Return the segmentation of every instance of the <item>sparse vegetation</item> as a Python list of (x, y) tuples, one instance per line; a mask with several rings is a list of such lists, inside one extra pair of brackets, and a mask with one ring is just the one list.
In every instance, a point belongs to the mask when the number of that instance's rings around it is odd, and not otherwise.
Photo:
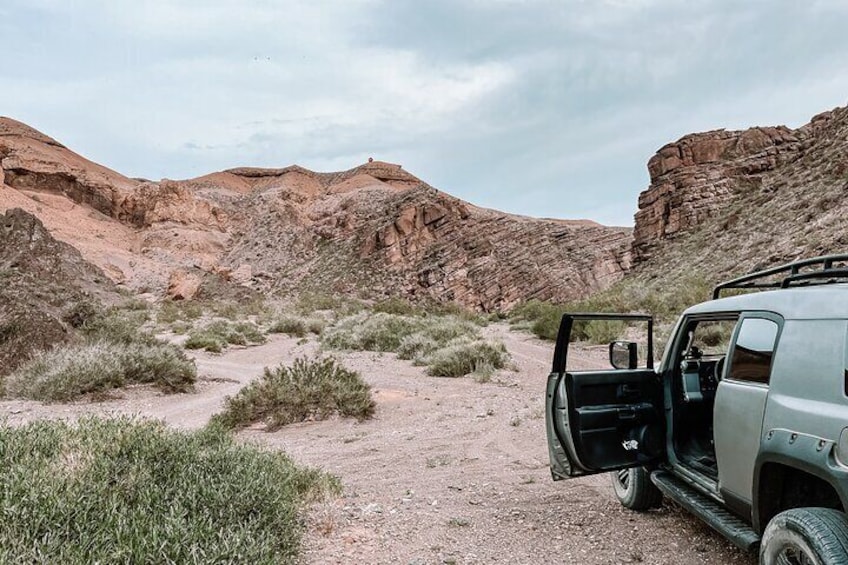
[(185, 322), (190, 322), (201, 318), (204, 312), (202, 305), (195, 301), (187, 300), (180, 301), (166, 301), (162, 303), (157, 315), (157, 322), (163, 325), (168, 325), (178, 321)]
[(296, 300), (294, 305), (297, 312), (304, 315), (309, 315), (317, 312), (328, 311), (333, 313), (337, 317), (349, 316), (366, 308), (365, 302), (337, 294), (311, 293), (302, 293)]
[(191, 389), (196, 377), (196, 366), (179, 348), (162, 341), (143, 329), (149, 312), (139, 304), (131, 302), (103, 311), (90, 301), (80, 301), (70, 306), (64, 316), (66, 322), (80, 332), (74, 341), (48, 350), (36, 351), (13, 372), (4, 379), (2, 393), (7, 396), (54, 402), (72, 400), (84, 395), (97, 396), (129, 384), (153, 384), (167, 392), (185, 392)]
[(283, 315), (272, 324), (268, 331), (270, 333), (281, 333), (296, 337), (304, 337), (309, 333), (319, 335), (323, 332), (326, 322), (320, 318), (305, 318), (297, 316), (287, 315)]
[(371, 417), (376, 409), (369, 386), (358, 373), (347, 369), (332, 357), (313, 359), (299, 358), (290, 366), (281, 365), (274, 369), (266, 368), (261, 378), (255, 380), (232, 397), (227, 398), (224, 411), (214, 417), (214, 421), (230, 428), (242, 427), (259, 422), (264, 423), (267, 429), (272, 430), (299, 421), (325, 419), (336, 414), (363, 420)]
[(184, 345), (187, 349), (203, 349), (207, 351), (219, 353), (230, 344), (239, 345), (260, 344), (265, 343), (267, 339), (258, 326), (251, 322), (232, 322), (224, 320), (216, 320), (201, 327), (190, 330)]
[(503, 368), (508, 360), (508, 354), (503, 344), (494, 344), (486, 341), (477, 340), (473, 341), (457, 341), (433, 352), (425, 358), (428, 373), (432, 376), (449, 377), (459, 377), (471, 373), (491, 376), (492, 369), (498, 369)]
[(322, 334), (322, 344), (332, 349), (394, 352), (402, 359), (412, 360), (415, 364), (427, 366), (430, 375), (457, 377), (477, 371), (481, 376), (493, 370), (504, 367), (508, 359), (508, 355), (502, 345), (487, 342), (481, 338), (478, 326), (471, 322), (452, 315), (438, 316), (433, 315), (425, 316), (362, 312), (341, 320)]
[[(675, 285), (659, 288), (636, 278), (627, 279), (586, 299), (562, 304), (531, 300), (513, 310), (509, 317), (515, 327), (529, 330), (542, 339), (555, 340), (562, 315), (566, 312), (644, 312), (654, 314), (659, 324), (672, 323), (680, 313), (689, 306), (708, 299), (712, 289), (712, 282), (699, 275), (693, 275), (680, 279)], [(592, 322), (574, 325), (573, 338), (604, 343), (603, 339), (623, 328), (610, 322)]]
[(52, 350), (38, 352), (5, 379), (5, 394), (12, 397), (19, 397), (52, 402), (72, 400), (83, 395), (98, 395), (129, 384), (142, 384), (151, 383), (167, 392), (185, 392), (190, 390), (196, 378), (195, 364), (177, 348), (166, 344), (128, 343), (98, 341), (81, 345), (60, 347)]
[(195, 433), (171, 430), (160, 423), (123, 418), (111, 420), (84, 419), (73, 425), (59, 421), (41, 421), (18, 427), (0, 426), (0, 482), (5, 496), (0, 496), (0, 515), (4, 516), (0, 537), (0, 563), (219, 563), (246, 562), (258, 564), (295, 563), (298, 557), (302, 527), (297, 515), (305, 502), (340, 491), (338, 480), (317, 470), (298, 467), (286, 455), (235, 442), (231, 435), (214, 426)]

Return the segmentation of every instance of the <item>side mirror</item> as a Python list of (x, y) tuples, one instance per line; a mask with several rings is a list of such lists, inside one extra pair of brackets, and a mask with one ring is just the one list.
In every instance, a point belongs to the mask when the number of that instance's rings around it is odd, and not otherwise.
[(638, 361), (637, 344), (633, 342), (620, 341), (610, 342), (609, 349), (609, 357), (611, 365), (616, 369), (636, 369), (638, 365)]

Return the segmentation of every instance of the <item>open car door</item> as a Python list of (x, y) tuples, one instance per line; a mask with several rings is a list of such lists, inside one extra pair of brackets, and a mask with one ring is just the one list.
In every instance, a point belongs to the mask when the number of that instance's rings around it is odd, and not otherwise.
[[(662, 408), (663, 394), (660, 378), (654, 370), (652, 333), (654, 320), (648, 314), (565, 314), (562, 319), (556, 343), (552, 370), (547, 381), (546, 408), (546, 426), (552, 477), (557, 480), (649, 464), (658, 461), (664, 445), (664, 412)], [(626, 324), (647, 323), (647, 354), (642, 368), (638, 367), (637, 344), (628, 342), (614, 342), (610, 344), (610, 370), (567, 371), (568, 346), (575, 323), (586, 324), (594, 321), (605, 323), (621, 321)]]

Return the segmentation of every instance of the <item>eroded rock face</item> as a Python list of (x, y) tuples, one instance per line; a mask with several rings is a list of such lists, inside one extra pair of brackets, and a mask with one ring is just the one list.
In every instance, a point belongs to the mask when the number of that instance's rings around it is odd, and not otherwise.
[(0, 167), (3, 171), (4, 184), (22, 190), (54, 192), (62, 194), (75, 202), (87, 205), (108, 216), (115, 215), (119, 204), (133, 188), (137, 182), (90, 161), (70, 151), (59, 143), (24, 124), (8, 118), (0, 117)]
[(73, 328), (63, 319), (74, 305), (84, 301), (95, 303), (102, 300), (117, 299), (115, 289), (100, 270), (83, 259), (78, 251), (69, 245), (54, 239), (38, 218), (19, 209), (14, 209), (0, 215), (0, 375), (10, 373), (32, 353), (73, 339)]
[[(605, 227), (593, 223), (532, 219), (481, 209), (434, 189), (396, 164), (374, 161), (339, 173), (318, 173), (296, 166), (278, 169), (238, 168), (184, 181), (163, 180), (158, 182), (129, 179), (82, 158), (50, 138), (12, 120), (0, 119), (0, 170), (9, 192), (0, 194), (0, 211), (5, 201), (22, 203), (51, 221), (50, 228), (85, 251), (114, 280), (143, 291), (153, 290), (175, 299), (192, 299), (208, 275), (251, 290), (346, 292), (378, 296), (395, 295), (457, 302), (480, 310), (507, 309), (530, 297), (561, 301), (585, 296), (618, 280), (630, 266), (630, 229)], [(77, 232), (61, 223), (70, 214), (86, 223)], [(90, 208), (103, 215), (85, 215)]]
[(173, 300), (189, 300), (194, 298), (198, 294), (202, 280), (202, 276), (179, 269), (173, 272), (170, 277), (167, 292), (168, 297)]
[(688, 135), (661, 148), (648, 163), (651, 183), (648, 189), (641, 193), (636, 214), (633, 247), (636, 262), (647, 259), (653, 246), (662, 240), (671, 239), (719, 213), (738, 192), (760, 187), (762, 175), (798, 158), (804, 148), (808, 146), (811, 134), (809, 128), (794, 130), (781, 126), (737, 131), (720, 130)]

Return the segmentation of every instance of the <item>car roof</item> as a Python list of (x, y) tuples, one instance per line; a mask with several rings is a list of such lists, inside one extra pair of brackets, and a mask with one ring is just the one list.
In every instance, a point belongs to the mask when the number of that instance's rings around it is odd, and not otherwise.
[(699, 314), (746, 311), (767, 311), (777, 313), (785, 319), (848, 319), (848, 284), (828, 284), (759, 292), (755, 292), (708, 301), (693, 306), (687, 309), (684, 314)]

